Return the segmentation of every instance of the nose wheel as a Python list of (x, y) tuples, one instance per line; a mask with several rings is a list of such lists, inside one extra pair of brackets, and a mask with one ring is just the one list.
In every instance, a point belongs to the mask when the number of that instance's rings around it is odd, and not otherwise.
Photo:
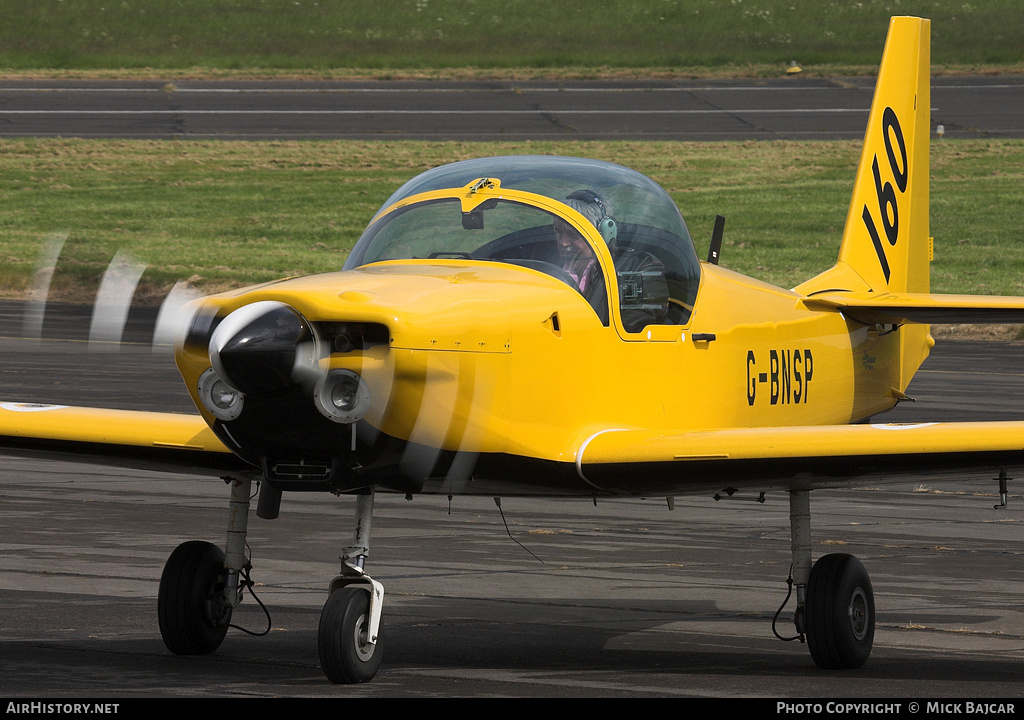
[(348, 586), (337, 590), (331, 594), (323, 609), (320, 620), (318, 636), (319, 655), (322, 669), (326, 677), (334, 683), (359, 683), (369, 681), (377, 674), (382, 658), (382, 641), (383, 627), (379, 625), (375, 637), (372, 628), (370, 606), (371, 593), (361, 586)]

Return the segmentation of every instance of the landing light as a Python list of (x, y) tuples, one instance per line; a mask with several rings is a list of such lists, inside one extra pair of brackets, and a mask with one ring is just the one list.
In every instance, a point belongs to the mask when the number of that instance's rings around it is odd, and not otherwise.
[(315, 387), (314, 398), (318, 410), (331, 420), (341, 423), (353, 423), (363, 418), (369, 410), (371, 402), (369, 388), (363, 379), (357, 374), (349, 370), (342, 369), (332, 371), (320, 379)]
[(203, 405), (217, 418), (224, 421), (235, 420), (241, 413), (243, 405), (243, 394), (231, 387), (210, 367), (201, 375), (198, 384), (199, 397)]

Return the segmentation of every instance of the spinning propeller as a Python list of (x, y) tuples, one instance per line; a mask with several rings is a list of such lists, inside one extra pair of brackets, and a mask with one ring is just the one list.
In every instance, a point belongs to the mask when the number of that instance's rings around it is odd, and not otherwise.
[[(88, 349), (93, 352), (116, 352), (125, 341), (124, 336), (138, 285), (147, 267), (146, 263), (124, 250), (118, 250), (102, 275), (95, 296), (88, 326)], [(44, 338), (44, 327), (50, 298), (51, 286), (68, 233), (51, 235), (41, 246), (23, 316), (23, 337), (38, 340)], [(187, 282), (178, 281), (163, 298), (152, 324), (152, 347), (155, 352), (172, 350), (176, 338), (188, 325), (192, 314), (186, 309), (189, 302), (201, 294)]]
[[(476, 462), (477, 431), (493, 398), (493, 390), (462, 353), (445, 353), (442, 360), (434, 353), (427, 353), (420, 398), (395, 397), (395, 363), (375, 364), (372, 390), (356, 371), (330, 368), (329, 353), (344, 351), (347, 338), (324, 338), (297, 310), (280, 301), (261, 300), (242, 306), (225, 316), (209, 337), (209, 357), (212, 368), (200, 381), (200, 394), (208, 408), (223, 421), (234, 420), (242, 410), (235, 400), (277, 394), (301, 385), (321, 414), (333, 422), (352, 426), (352, 444), (374, 445), (384, 418), (392, 411), (414, 416), (400, 463), (400, 471), (417, 486), (436, 475), (445, 440), (458, 442), (455, 458), (445, 471), (442, 492), (458, 495), (469, 487)], [(90, 315), (87, 347), (90, 352), (117, 352), (124, 344), (140, 345), (125, 338), (146, 263), (122, 249), (113, 256), (100, 281)], [(187, 335), (199, 307), (191, 302), (202, 295), (187, 282), (178, 281), (163, 298), (152, 320), (152, 352), (173, 353), (175, 343)], [(56, 312), (48, 297), (68, 234), (48, 237), (40, 249), (29, 298), (24, 310), (23, 335), (29, 339), (42, 339), (48, 310)], [(460, 394), (469, 413), (458, 411)], [(418, 408), (398, 407), (397, 403), (417, 403)]]

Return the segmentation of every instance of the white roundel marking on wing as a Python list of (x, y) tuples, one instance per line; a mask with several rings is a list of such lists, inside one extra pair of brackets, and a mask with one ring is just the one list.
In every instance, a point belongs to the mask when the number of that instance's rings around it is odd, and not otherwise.
[(927, 423), (907, 423), (903, 424), (899, 423), (877, 424), (871, 424), (870, 427), (881, 430), (907, 430), (928, 427), (938, 424), (933, 422)]
[(35, 412), (62, 409), (69, 406), (63, 405), (36, 403), (23, 403), (5, 402), (0, 404), (0, 408), (10, 411), (17, 412)]

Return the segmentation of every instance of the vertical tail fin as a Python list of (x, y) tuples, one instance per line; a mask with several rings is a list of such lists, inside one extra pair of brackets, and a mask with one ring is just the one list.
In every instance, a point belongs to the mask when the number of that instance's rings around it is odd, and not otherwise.
[(929, 263), (931, 254), (929, 232), (930, 30), (930, 20), (908, 17), (892, 18), (877, 82), (851, 204), (845, 227), (839, 260), (852, 268), (873, 291), (929, 292)]
[(930, 39), (930, 20), (910, 17), (895, 17), (891, 20), (878, 77), (837, 266), (796, 289), (805, 293), (828, 289), (882, 292), (929, 292), (929, 265), (931, 253), (929, 229)]

